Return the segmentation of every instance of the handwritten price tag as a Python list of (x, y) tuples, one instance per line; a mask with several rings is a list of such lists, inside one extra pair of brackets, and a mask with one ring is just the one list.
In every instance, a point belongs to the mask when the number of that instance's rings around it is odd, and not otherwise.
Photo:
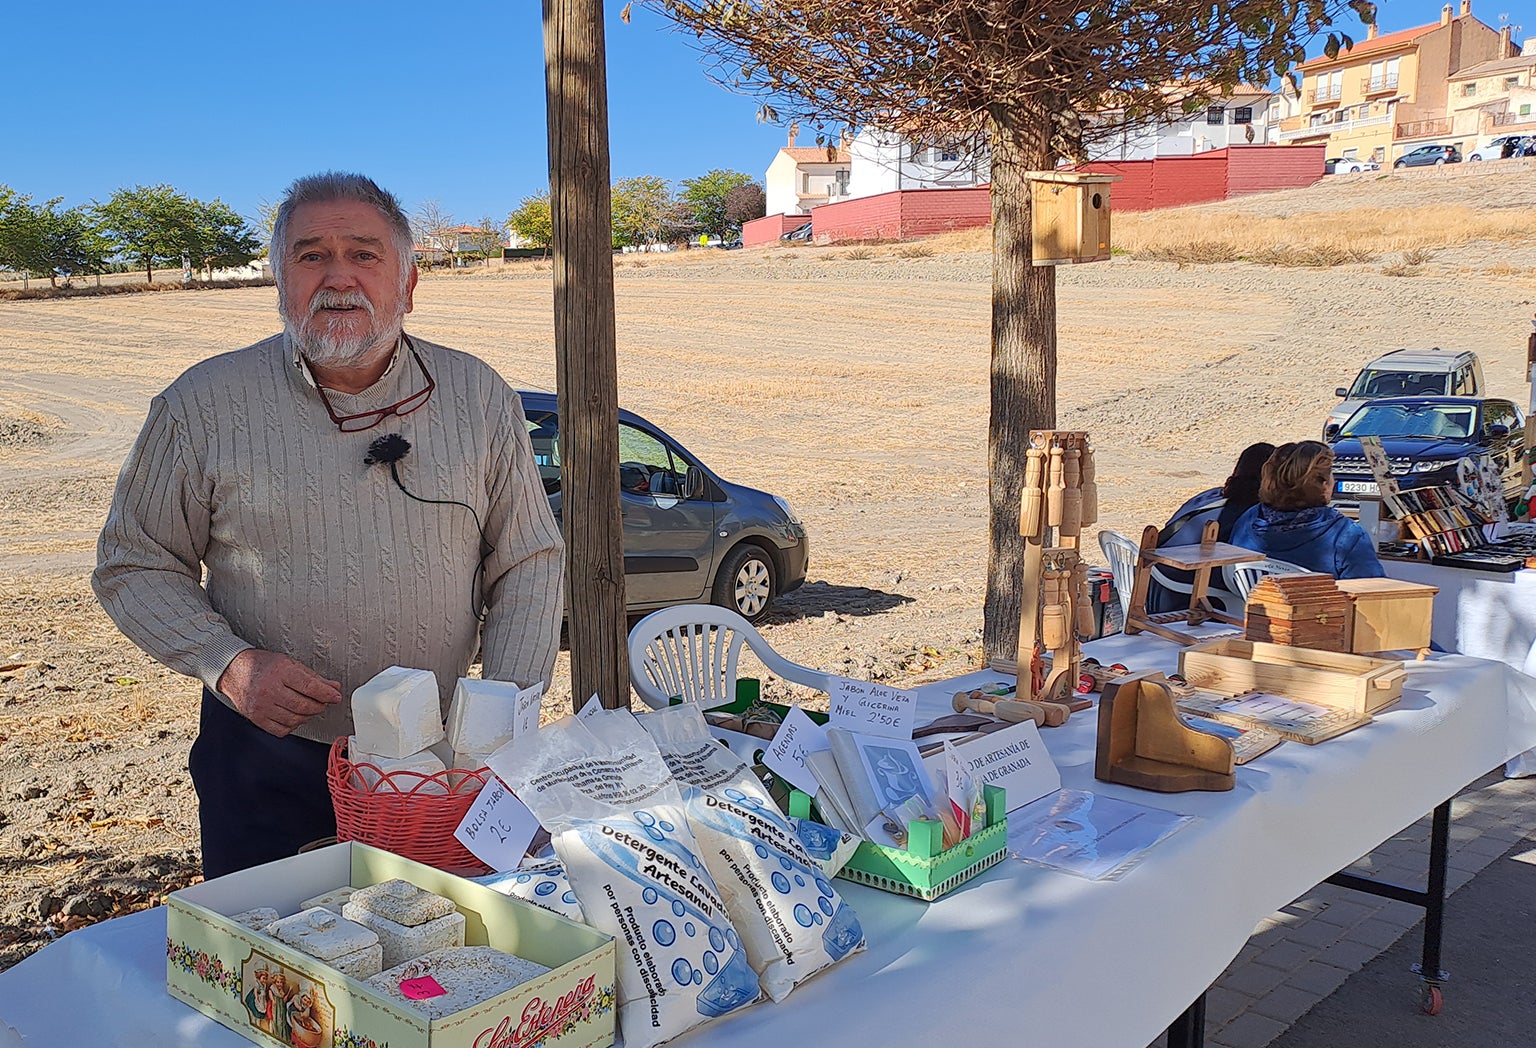
[(521, 738), (528, 734), (537, 732), (539, 726), (541, 702), (544, 689), (544, 683), (540, 682), (528, 688), (520, 689), (517, 695), (514, 722), (514, 738)]
[(431, 976), (424, 976), (404, 980), (398, 985), (402, 995), (411, 1000), (425, 1000), (444, 995), (448, 992)]
[(830, 749), (824, 728), (809, 718), (799, 706), (790, 709), (762, 757), (763, 762), (767, 767), (802, 791), (814, 797), (820, 787), (805, 762), (810, 753)]
[(538, 818), (498, 779), (493, 777), (482, 789), (468, 812), (455, 831), (455, 837), (475, 856), (498, 872), (515, 869), (521, 862), (539, 826)]
[(601, 702), (597, 694), (594, 693), (581, 708), (576, 715), (579, 720), (601, 713), (603, 709)]
[(834, 678), (830, 695), (830, 724), (857, 733), (895, 739), (910, 740), (914, 729), (917, 699), (913, 693), (865, 681)]

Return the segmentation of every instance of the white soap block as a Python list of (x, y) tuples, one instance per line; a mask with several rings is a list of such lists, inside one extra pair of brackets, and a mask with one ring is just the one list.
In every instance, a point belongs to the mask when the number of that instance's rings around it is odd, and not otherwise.
[[(433, 794), (445, 794), (448, 789), (443, 780), (428, 781), (424, 778), (447, 771), (445, 763), (430, 749), (397, 758), (369, 753), (360, 749), (355, 736), (349, 739), (348, 758), (353, 763), (354, 787), (365, 790), (392, 789), (402, 793)], [(415, 775), (393, 775), (398, 772), (409, 772)], [(386, 774), (392, 776), (387, 780), (383, 779)]]
[(231, 915), (230, 920), (254, 931), (265, 933), (265, 929), (271, 924), (279, 919), (280, 915), (276, 909), (269, 907), (259, 907)]
[(435, 676), (431, 671), (391, 666), (352, 692), (352, 709), (355, 741), (364, 752), (382, 756), (399, 758), (422, 751), (444, 737), (440, 697)]
[(377, 974), (383, 968), (383, 954), (380, 937), (372, 930), (321, 907), (314, 907), (273, 923), (265, 930), (268, 934), (302, 952), (325, 962), (332, 967), (355, 978), (365, 979)]
[(345, 917), (377, 933), (382, 948), (384, 968), (392, 968), (431, 951), (452, 947), (462, 947), (465, 942), (465, 917), (457, 911), (414, 926), (407, 926), (362, 908), (353, 900), (345, 906)]
[[(454, 753), (450, 768), (465, 772), (482, 771), (488, 767), (488, 753)], [(453, 780), (452, 784), (455, 789), (459, 788), (459, 783), (470, 776), (466, 774), (450, 776)], [(489, 775), (481, 779), (482, 784), (489, 781)]]
[(343, 886), (301, 902), (301, 909), (323, 908), (341, 916), (344, 904), (356, 890), (350, 886)]
[(375, 914), (408, 927), (416, 926), (457, 911), (452, 900), (426, 890), (408, 881), (397, 878), (388, 880), (356, 890), (349, 901), (349, 907)]
[[(484, 945), (436, 950), (396, 966), (368, 980), (368, 984), (396, 1003), (416, 1010), (433, 1019), (448, 1016), (486, 1001), (527, 981), (548, 973), (552, 969)], [(430, 975), (448, 993), (423, 1000), (410, 999), (400, 992), (400, 982)]]
[(448, 712), (446, 735), (455, 752), (468, 753), (491, 753), (512, 740), (519, 687), (511, 682), (465, 678), (459, 678)]

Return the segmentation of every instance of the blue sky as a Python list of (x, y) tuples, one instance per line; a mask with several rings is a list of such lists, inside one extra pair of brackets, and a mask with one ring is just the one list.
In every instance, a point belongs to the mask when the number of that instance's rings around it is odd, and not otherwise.
[[(202, 200), (218, 197), (248, 216), (300, 174), (332, 168), (367, 172), (412, 208), (431, 198), (464, 222), (503, 217), (523, 198), (547, 185), (542, 29), (537, 0), (439, 0), (435, 3), (265, 0), (253, 3), (165, 0), (158, 4), (78, 0), (66, 3), (20, 4), (7, 13), (6, 101), (0, 108), (0, 182), (38, 200), (60, 196), (68, 207), (103, 198), (124, 185), (168, 183)], [(756, 123), (757, 102), (710, 83), (690, 39), (638, 9), (628, 26), (617, 18), (621, 3), (609, 0), (607, 34), (612, 171), (615, 178), (655, 174), (675, 182), (719, 166), (761, 177), (786, 136), (784, 127)], [(1439, 0), (1385, 0), (1377, 17), (1384, 33), (1438, 19)], [(1500, 10), (1474, 2), (1474, 15), (1497, 27)], [(1344, 31), (1364, 36), (1350, 15)]]

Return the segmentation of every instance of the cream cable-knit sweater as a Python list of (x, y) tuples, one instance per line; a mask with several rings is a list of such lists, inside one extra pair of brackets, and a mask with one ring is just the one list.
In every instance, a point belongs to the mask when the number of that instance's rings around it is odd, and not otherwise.
[[(477, 357), (411, 338), (437, 385), (427, 406), (363, 432), (340, 433), (280, 334), (251, 347), (202, 361), (152, 400), (144, 428), (125, 462), (100, 541), (93, 586), (105, 609), (124, 634), (156, 659), (213, 687), (234, 657), (250, 646), (284, 653), (341, 684), (344, 697), (383, 668), (396, 664), (435, 671), (445, 704), (480, 648), (486, 677), (528, 684), (551, 677), (563, 613), (563, 545), (534, 462), (520, 401), (502, 378)], [(460, 506), (422, 504), (395, 487), (387, 465), (364, 465), (370, 442), (390, 432), (404, 435), (413, 448), (397, 465), (405, 487), (421, 498), (458, 500), (474, 506), (494, 547), (478, 591), (471, 595), (480, 539), (470, 512)], [(408, 351), (375, 385), (355, 396), (327, 391), (339, 416), (390, 405), (425, 387), (425, 380)], [(351, 731), (350, 703), (346, 700), (303, 724), (295, 734), (325, 743)], [(488, 609), (483, 628), (473, 615), (483, 593)]]

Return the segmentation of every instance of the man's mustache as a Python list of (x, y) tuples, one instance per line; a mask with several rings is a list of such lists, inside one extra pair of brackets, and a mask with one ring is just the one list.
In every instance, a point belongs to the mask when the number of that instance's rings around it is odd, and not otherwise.
[(313, 296), (309, 305), (309, 312), (312, 317), (323, 309), (356, 307), (364, 309), (371, 318), (375, 311), (373, 305), (362, 292), (339, 292), (323, 289)]

